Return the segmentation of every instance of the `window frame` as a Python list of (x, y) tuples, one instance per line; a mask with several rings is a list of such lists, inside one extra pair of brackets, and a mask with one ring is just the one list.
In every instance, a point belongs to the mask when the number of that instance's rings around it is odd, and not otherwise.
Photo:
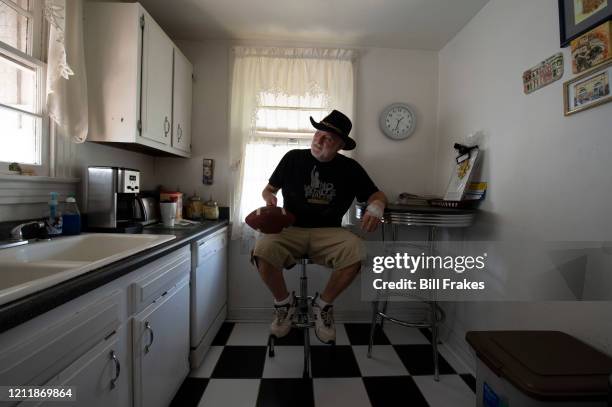
[[(28, 46), (25, 53), (5, 43), (0, 40), (0, 54), (7, 59), (12, 59), (16, 62), (34, 69), (36, 73), (37, 94), (35, 98), (36, 114), (0, 104), (0, 108), (22, 113), (32, 117), (38, 117), (40, 125), (36, 127), (37, 149), (40, 164), (20, 164), (21, 168), (32, 170), (39, 176), (48, 176), (50, 172), (50, 146), (49, 119), (46, 109), (46, 49), (45, 45), (48, 40), (48, 25), (43, 15), (44, 1), (40, 0), (29, 0), (31, 9), (26, 11), (10, 0), (0, 0), (2, 4), (11, 8), (21, 15), (29, 18), (32, 23), (28, 25)], [(7, 173), (10, 162), (0, 161), (0, 172)]]

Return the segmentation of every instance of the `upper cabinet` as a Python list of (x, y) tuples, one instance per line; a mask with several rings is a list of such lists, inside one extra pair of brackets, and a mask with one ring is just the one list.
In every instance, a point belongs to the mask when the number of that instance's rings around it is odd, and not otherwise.
[(173, 74), (173, 44), (158, 25), (149, 16), (143, 16), (143, 41), (142, 86), (141, 119), (142, 123), (141, 136), (165, 145), (171, 145), (172, 118)]
[(172, 120), (173, 124), (172, 131), (172, 142), (174, 147), (180, 150), (187, 152), (191, 152), (191, 117), (192, 95), (192, 77), (193, 71), (192, 66), (185, 56), (176, 48), (174, 48), (174, 91), (173, 96), (174, 106)]
[(139, 3), (112, 3), (86, 2), (85, 7), (85, 48), (88, 82), (89, 108), (89, 141), (111, 143), (128, 149), (146, 152), (150, 154), (189, 157), (191, 152), (192, 65)]

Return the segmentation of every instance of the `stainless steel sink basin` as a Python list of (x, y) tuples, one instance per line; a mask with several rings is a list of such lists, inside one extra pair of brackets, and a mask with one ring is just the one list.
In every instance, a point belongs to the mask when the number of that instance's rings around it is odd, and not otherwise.
[(0, 304), (8, 302), (30, 293), (38, 291), (92, 270), (122, 259), (175, 238), (175, 235), (141, 235), (119, 234), (85, 234), (77, 236), (56, 238), (48, 242), (40, 242), (12, 248), (0, 250)]

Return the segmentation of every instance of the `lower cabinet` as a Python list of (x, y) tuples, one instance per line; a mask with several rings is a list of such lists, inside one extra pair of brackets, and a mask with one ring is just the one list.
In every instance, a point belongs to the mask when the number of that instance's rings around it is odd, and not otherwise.
[(168, 406), (189, 370), (189, 282), (188, 277), (169, 290), (141, 312), (133, 317), (133, 338), (134, 394), (134, 405), (138, 407), (164, 407)]
[(127, 359), (128, 351), (125, 345), (126, 330), (122, 329), (96, 346), (45, 385), (50, 386), (64, 386), (73, 388), (75, 400), (63, 402), (51, 401), (39, 405), (44, 406), (98, 406), (102, 407), (111, 406), (123, 406), (127, 407), (131, 405), (128, 391), (130, 378), (127, 373)]
[[(110, 283), (60, 306), (25, 323), (0, 334), (0, 383), (4, 386), (70, 386), (76, 389), (76, 401), (58, 402), (28, 402), (22, 405), (109, 407), (128, 407), (132, 405), (146, 407), (167, 407), (189, 371), (189, 274), (191, 266), (190, 246), (185, 246)], [(19, 402), (0, 402), (0, 406), (17, 406)]]

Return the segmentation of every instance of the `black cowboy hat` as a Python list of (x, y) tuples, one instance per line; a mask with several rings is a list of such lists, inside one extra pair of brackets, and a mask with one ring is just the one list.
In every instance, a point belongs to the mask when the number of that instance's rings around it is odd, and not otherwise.
[(319, 122), (316, 122), (311, 115), (310, 120), (312, 124), (316, 129), (333, 133), (341, 137), (344, 142), (343, 150), (353, 150), (356, 146), (356, 142), (348, 136), (352, 128), (352, 124), (349, 118), (345, 115), (337, 110), (334, 110)]

